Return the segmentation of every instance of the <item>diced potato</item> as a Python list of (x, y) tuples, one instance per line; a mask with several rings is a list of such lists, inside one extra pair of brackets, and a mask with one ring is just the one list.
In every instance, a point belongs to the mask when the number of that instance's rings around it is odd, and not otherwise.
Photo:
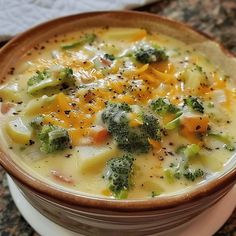
[(23, 122), (21, 118), (18, 117), (18, 118), (9, 122), (6, 127), (7, 132), (11, 139), (15, 142), (20, 144), (24, 144), (28, 143), (31, 137), (32, 133), (31, 129), (26, 126)]
[(182, 79), (184, 81), (184, 85), (186, 89), (190, 89), (194, 91), (195, 91), (203, 84), (207, 84), (207, 80), (205, 74), (201, 71), (200, 67), (194, 66), (196, 67), (187, 67), (183, 73), (181, 74), (180, 79)]
[(20, 97), (18, 85), (17, 83), (12, 83), (14, 84), (7, 84), (1, 87), (0, 90), (0, 97), (4, 100), (10, 101), (14, 101), (16, 102), (21, 100), (21, 95)]
[(115, 144), (111, 144), (113, 145), (94, 146), (83, 146), (79, 147), (78, 151), (78, 168), (80, 172), (93, 171), (95, 171), (100, 168), (103, 167), (108, 160), (118, 155), (120, 153), (119, 152)]
[(120, 40), (135, 41), (140, 40), (146, 36), (147, 35), (146, 30), (138, 28), (113, 28), (115, 29), (111, 29), (103, 34), (103, 38), (109, 40)]

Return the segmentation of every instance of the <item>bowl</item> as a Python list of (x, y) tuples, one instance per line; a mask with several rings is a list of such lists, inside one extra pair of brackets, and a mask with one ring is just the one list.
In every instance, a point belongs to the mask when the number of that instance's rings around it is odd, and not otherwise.
[[(226, 165), (223, 172), (217, 174), (210, 180), (199, 184), (193, 189), (183, 192), (175, 193), (170, 196), (161, 196), (153, 199), (135, 200), (118, 200), (94, 197), (89, 196), (85, 194), (76, 194), (63, 190), (44, 181), (34, 176), (27, 171), (11, 157), (5, 146), (1, 143), (0, 159), (0, 163), (11, 176), (28, 201), (40, 212), (51, 220), (64, 227), (84, 235), (149, 235), (153, 234), (174, 228), (188, 221), (202, 212), (220, 200), (233, 186), (236, 182), (236, 158), (232, 158)], [(0, 78), (1, 82), (5, 81), (7, 75), (16, 62), (20, 60), (23, 54), (40, 42), (44, 41), (57, 34), (61, 34), (75, 30), (89, 27), (104, 26), (135, 27), (142, 27), (150, 31), (157, 31), (175, 38), (193, 46), (198, 50), (205, 53), (212, 62), (222, 67), (226, 73), (236, 80), (236, 75), (233, 73), (236, 66), (236, 59), (225, 49), (208, 36), (198, 32), (183, 24), (155, 15), (144, 13), (140, 13), (129, 11), (112, 11), (108, 12), (94, 12), (75, 15), (59, 18), (45, 23), (35, 27), (19, 35), (13, 39), (2, 48), (0, 52)]]

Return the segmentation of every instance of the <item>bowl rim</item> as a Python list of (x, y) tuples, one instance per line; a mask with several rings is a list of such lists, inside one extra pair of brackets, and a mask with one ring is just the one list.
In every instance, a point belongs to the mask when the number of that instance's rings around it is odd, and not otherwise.
[[(236, 180), (236, 168), (234, 168), (228, 172), (223, 174), (220, 178), (214, 179), (203, 185), (187, 193), (165, 197), (145, 199), (135, 200), (118, 200), (106, 198), (92, 197), (87, 195), (77, 194), (73, 194), (61, 189), (40, 180), (26, 172), (16, 163), (12, 159), (8, 154), (0, 150), (0, 163), (4, 168), (17, 182), (43, 197), (46, 197), (54, 201), (69, 204), (80, 207), (87, 207), (95, 209), (132, 212), (137, 211), (144, 211), (160, 209), (166, 209), (180, 206), (180, 205), (194, 202), (207, 196), (215, 193), (223, 189), (233, 185)], [(198, 31), (183, 23), (168, 19), (168, 18), (148, 13), (131, 11), (100, 11), (98, 12), (89, 12), (66, 16), (54, 19), (38, 25), (18, 35), (8, 42), (0, 51), (0, 56), (2, 58), (13, 50), (15, 45), (24, 40), (38, 30), (50, 25), (55, 25), (64, 21), (68, 22), (77, 19), (87, 18), (93, 16), (98, 16), (103, 14), (116, 15), (124, 15), (125, 17), (132, 16), (149, 18), (150, 20), (168, 23), (176, 26), (177, 27), (182, 27), (202, 37), (206, 40), (210, 40), (215, 42), (220, 46), (223, 53), (228, 56), (234, 58), (234, 55), (227, 50), (212, 37), (204, 33)]]

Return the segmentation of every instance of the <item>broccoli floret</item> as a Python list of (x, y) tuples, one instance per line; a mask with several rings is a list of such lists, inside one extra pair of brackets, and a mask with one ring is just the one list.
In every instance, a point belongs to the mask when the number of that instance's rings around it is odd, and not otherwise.
[(111, 61), (115, 60), (115, 56), (112, 54), (106, 54), (108, 53), (104, 54), (104, 58), (110, 60)]
[(34, 86), (36, 84), (40, 83), (42, 81), (47, 79), (48, 77), (49, 79), (49, 72), (46, 70), (42, 71), (43, 72), (39, 71), (36, 71), (36, 75), (35, 75), (28, 80), (27, 85), (30, 86)]
[(43, 126), (38, 136), (41, 142), (41, 145), (40, 150), (43, 152), (47, 153), (51, 153), (56, 151), (63, 150), (69, 147), (70, 145), (70, 140), (68, 132), (64, 129), (57, 126), (51, 125), (50, 124), (48, 125)]
[(148, 138), (149, 138), (160, 141), (161, 139), (161, 129), (158, 121), (156, 117), (150, 114), (143, 114), (142, 118), (143, 122), (142, 129), (144, 133), (148, 134)]
[(64, 68), (62, 70), (58, 71), (58, 73), (57, 77), (64, 83), (69, 83), (74, 82), (74, 79), (73, 72), (72, 68), (68, 67)]
[(75, 83), (75, 78), (73, 74), (73, 70), (71, 68), (67, 67), (55, 71), (45, 70), (41, 72), (39, 71), (36, 72), (37, 75), (34, 76), (29, 79), (27, 83), (28, 87), (28, 92), (32, 94), (34, 94), (45, 89), (49, 87), (54, 87), (60, 85), (65, 85), (69, 86)]
[(185, 171), (183, 175), (186, 179), (191, 181), (195, 181), (197, 178), (202, 177), (206, 174), (205, 173), (203, 170), (199, 169), (193, 170), (190, 170), (189, 169)]
[(93, 34), (86, 34), (80, 38), (81, 39), (71, 44), (66, 45), (62, 46), (62, 49), (66, 50), (76, 48), (81, 47), (86, 44), (90, 44), (94, 42), (97, 36), (96, 35), (92, 33)]
[(117, 143), (119, 148), (125, 151), (132, 153), (147, 153), (151, 146), (148, 140), (149, 138), (157, 140), (161, 139), (159, 122), (157, 118), (151, 115), (147, 114), (142, 114), (143, 124), (132, 128), (129, 124), (128, 113), (132, 111), (131, 107), (128, 104), (122, 103), (120, 104), (109, 104), (102, 114), (102, 118), (103, 122), (107, 125), (109, 131)]
[(138, 62), (145, 64), (147, 63), (160, 62), (168, 59), (168, 56), (166, 54), (164, 49), (160, 48), (146, 47), (141, 47), (143, 48), (138, 48), (135, 53), (135, 57)]
[[(102, 119), (104, 123), (108, 122), (108, 123), (113, 121), (116, 116), (122, 120), (124, 119), (123, 117), (125, 114), (125, 112), (131, 112), (132, 110), (130, 106), (128, 104), (124, 103), (110, 103), (112, 104), (108, 104), (106, 108), (103, 112), (102, 115)], [(123, 114), (120, 113), (123, 112)], [(121, 117), (118, 116), (121, 115)], [(126, 117), (125, 118), (126, 120)]]
[(195, 156), (199, 153), (200, 149), (199, 145), (195, 144), (190, 144), (186, 146), (184, 146), (182, 145), (177, 148), (176, 153), (179, 154), (183, 154), (186, 158), (190, 158)]
[(223, 143), (224, 143), (224, 148), (229, 151), (235, 151), (235, 148), (233, 144), (232, 143), (231, 137), (225, 134), (221, 133), (214, 133), (210, 132), (209, 134), (208, 132), (208, 136), (214, 138), (219, 141)]
[(165, 177), (169, 183), (173, 183), (175, 180), (176, 179), (180, 179), (184, 177), (186, 179), (190, 181), (194, 181), (198, 178), (203, 177), (206, 173), (201, 169), (190, 169), (188, 164), (186, 163), (181, 163), (177, 166), (171, 167), (165, 170)]
[(161, 97), (157, 99), (152, 101), (150, 105), (151, 109), (157, 113), (158, 114), (162, 116), (162, 115), (166, 115), (168, 113), (175, 114), (181, 110), (176, 106), (170, 103), (170, 101), (166, 98)]
[(202, 113), (204, 113), (204, 109), (202, 101), (199, 98), (190, 96), (188, 98), (184, 99), (184, 105), (185, 105), (189, 106), (192, 110)]
[(106, 167), (104, 175), (104, 177), (109, 183), (109, 189), (111, 190), (115, 197), (119, 199), (126, 198), (129, 190), (132, 184), (131, 179), (133, 172), (133, 165), (134, 159), (131, 155), (127, 155), (122, 156), (124, 157), (114, 158), (108, 161)]

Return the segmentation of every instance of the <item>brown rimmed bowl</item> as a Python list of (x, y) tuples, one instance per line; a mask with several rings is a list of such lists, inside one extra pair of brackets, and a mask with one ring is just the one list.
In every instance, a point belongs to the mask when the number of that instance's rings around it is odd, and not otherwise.
[[(79, 233), (86, 235), (149, 235), (171, 229), (184, 223), (196, 216), (222, 198), (232, 187), (236, 181), (236, 158), (232, 158), (227, 164), (224, 171), (216, 175), (209, 181), (198, 184), (194, 189), (169, 196), (161, 196), (153, 199), (137, 200), (117, 200), (102, 198), (92, 197), (85, 194), (76, 194), (61, 189), (37, 178), (26, 171), (11, 156), (4, 145), (1, 143), (0, 163), (11, 176), (24, 195), (32, 205), (44, 215), (55, 222), (67, 228)], [(7, 73), (26, 52), (39, 43), (44, 41), (52, 37), (56, 34), (61, 34), (90, 27), (112, 26), (125, 27), (143, 27), (149, 31), (158, 32), (168, 35), (191, 45), (208, 56), (211, 61), (223, 68), (226, 73), (236, 80), (236, 74), (234, 73), (236, 66), (236, 59), (226, 50), (212, 39), (207, 36), (192, 29), (186, 25), (151, 14), (126, 11), (119, 11), (115, 12), (99, 12), (87, 13), (69, 16), (53, 20), (35, 27), (14, 38), (1, 49), (0, 54), (0, 81), (5, 81)]]

